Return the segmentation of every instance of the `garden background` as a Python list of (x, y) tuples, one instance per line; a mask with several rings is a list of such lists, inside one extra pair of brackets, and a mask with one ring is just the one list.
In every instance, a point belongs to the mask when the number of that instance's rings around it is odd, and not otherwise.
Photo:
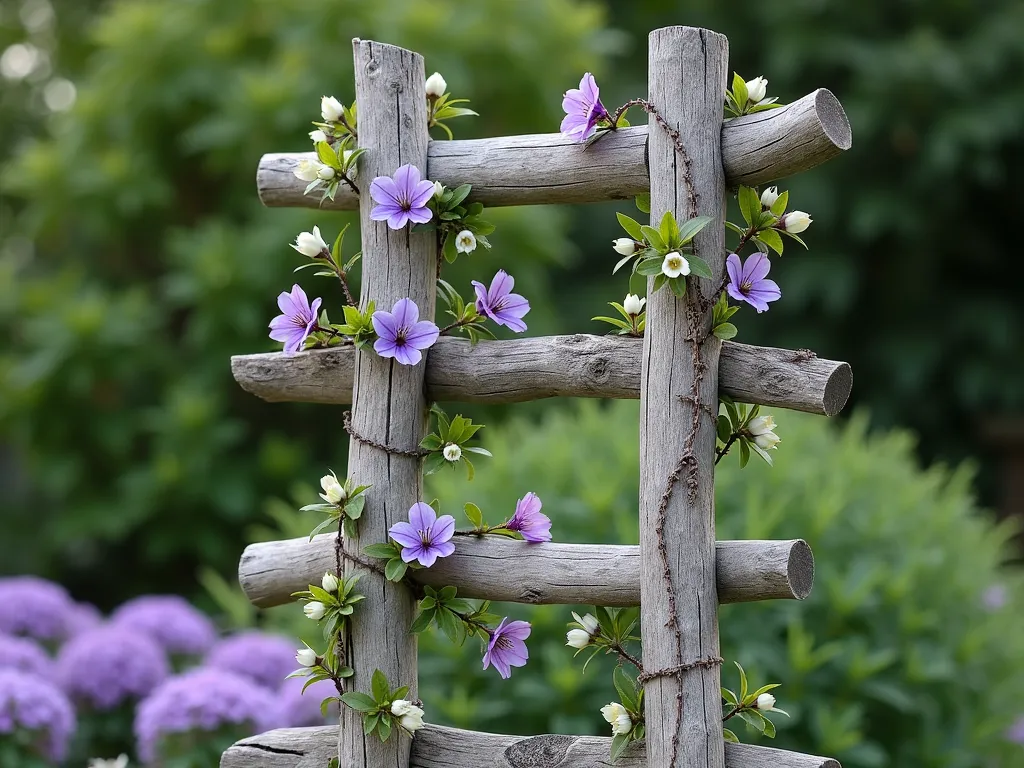
[[(263, 403), (241, 391), (229, 375), (229, 355), (275, 349), (265, 328), (299, 261), (287, 243), (317, 223), (329, 240), (355, 215), (261, 208), (253, 184), (257, 159), (265, 152), (303, 149), (322, 94), (352, 98), (351, 37), (375, 38), (419, 51), (482, 116), (458, 120), (459, 138), (557, 131), (562, 92), (592, 70), (608, 106), (645, 93), (647, 30), (678, 23), (710, 27), (729, 36), (731, 67), (748, 79), (763, 74), (784, 103), (823, 85), (839, 96), (853, 125), (853, 150), (785, 185), (795, 206), (813, 215), (808, 253), (791, 247), (772, 269), (784, 295), (765, 315), (739, 314), (740, 341), (813, 350), (854, 367), (851, 406), (831, 423), (776, 411), (781, 442), (775, 469), (722, 463), (718, 495), (721, 538), (807, 538), (819, 564), (814, 593), (806, 603), (741, 605), (722, 610), (723, 651), (783, 685), (779, 701), (794, 717), (780, 724), (778, 744), (836, 756), (847, 766), (1011, 766), (1024, 749), (1008, 739), (1024, 683), (1024, 597), (1019, 569), (996, 567), (1021, 556), (1013, 522), (1024, 512), (1024, 315), (1015, 235), (1024, 169), (1024, 6), (1016, 0), (842, 3), (831, 0), (584, 2), (578, 0), (309, 2), (294, 0), (5, 0), (0, 5), (0, 526), (0, 575), (30, 573), (53, 579), (105, 612), (141, 593), (178, 593), (211, 613), (223, 631), (256, 624), (293, 633), (306, 629), (296, 605), (257, 616), (232, 585), (239, 554), (248, 541), (300, 535), (314, 525), (293, 510), (315, 499), (315, 483), (328, 465), (343, 473), (347, 442), (336, 407)], [(527, 490), (538, 492), (561, 540), (636, 543), (636, 404), (550, 402), (470, 409), (496, 459), (482, 462), (472, 486), (445, 474), (430, 485), (440, 499), (505, 509)], [(529, 334), (604, 332), (591, 318), (625, 293), (610, 245), (622, 205), (492, 210), (494, 255), (478, 252), (451, 269), (450, 281), (461, 286), (499, 255), (532, 305)], [(535, 623), (531, 665), (508, 682), (462, 672), (475, 650), (424, 640), (422, 686), (430, 721), (509, 732), (604, 732), (596, 708), (612, 695), (600, 674), (582, 676), (562, 643), (566, 609), (513, 609)], [(335, 287), (301, 272), (296, 279), (330, 304)]]

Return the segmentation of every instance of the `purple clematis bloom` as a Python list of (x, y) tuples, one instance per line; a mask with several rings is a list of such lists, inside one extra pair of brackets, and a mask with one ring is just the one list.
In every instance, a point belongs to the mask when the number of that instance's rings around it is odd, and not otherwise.
[(487, 669), (492, 663), (503, 679), (508, 679), (511, 674), (511, 667), (521, 667), (526, 664), (529, 656), (524, 640), (531, 634), (531, 625), (524, 621), (510, 621), (506, 616), (493, 632), (483, 657), (483, 669)]
[(477, 295), (476, 308), (479, 313), (485, 315), (499, 325), (503, 325), (516, 332), (523, 332), (528, 328), (521, 318), (530, 311), (530, 304), (522, 295), (511, 293), (515, 280), (503, 270), (499, 270), (493, 278), (489, 290), (479, 281), (471, 281)]
[(565, 92), (562, 105), (566, 115), (559, 128), (564, 136), (578, 142), (586, 141), (594, 133), (598, 120), (610, 119), (610, 115), (599, 99), (599, 89), (593, 76), (589, 72), (584, 74), (578, 89), (571, 89)]
[(269, 325), (271, 329), (270, 338), (276, 341), (284, 342), (284, 352), (288, 354), (294, 353), (301, 349), (305, 341), (316, 325), (319, 310), (322, 300), (316, 297), (311, 305), (304, 291), (296, 283), (290, 293), (282, 292), (278, 297), (278, 306), (283, 314), (276, 316)]
[(1007, 738), (1009, 741), (1024, 745), (1024, 715), (1021, 715), (1007, 733)]
[(551, 520), (545, 515), (541, 513), (542, 503), (538, 496), (531, 491), (517, 502), (514, 516), (503, 526), (511, 530), (518, 531), (526, 541), (534, 543), (550, 541), (552, 537), (550, 532)]
[(777, 284), (772, 280), (765, 278), (770, 269), (770, 261), (764, 253), (759, 252), (752, 255), (742, 265), (739, 255), (729, 254), (726, 264), (729, 279), (726, 288), (729, 295), (739, 301), (745, 301), (755, 308), (759, 313), (768, 310), (768, 303), (781, 298), (781, 292)]
[(426, 349), (433, 345), (439, 335), (438, 326), (431, 321), (418, 321), (418, 307), (411, 299), (405, 298), (396, 302), (391, 312), (381, 310), (374, 313), (371, 319), (375, 330), (379, 337), (373, 346), (378, 355), (385, 358), (394, 358), (398, 363), (406, 365), (417, 365), (422, 358), (421, 350)]
[(396, 230), (401, 229), (410, 221), (417, 223), (427, 223), (432, 217), (432, 211), (427, 207), (427, 203), (434, 194), (433, 182), (421, 179), (420, 171), (413, 165), (407, 164), (397, 169), (393, 178), (385, 176), (376, 177), (370, 185), (371, 198), (378, 204), (371, 211), (371, 219), (378, 221), (386, 220), (390, 228)]
[(422, 502), (418, 502), (409, 509), (409, 522), (400, 522), (393, 525), (389, 531), (390, 536), (402, 547), (401, 557), (404, 562), (418, 561), (424, 567), (431, 567), (438, 557), (447, 557), (455, 551), (455, 546), (450, 540), (454, 534), (455, 520), (450, 514), (439, 517), (431, 506)]
[(63, 693), (47, 679), (12, 669), (1, 669), (0, 674), (0, 739), (9, 742), (8, 750), (13, 748), (15, 760), (27, 752), (34, 755), (40, 753), (51, 759), (48, 764), (61, 764), (66, 754), (69, 743), (76, 727), (75, 713), (72, 705)]

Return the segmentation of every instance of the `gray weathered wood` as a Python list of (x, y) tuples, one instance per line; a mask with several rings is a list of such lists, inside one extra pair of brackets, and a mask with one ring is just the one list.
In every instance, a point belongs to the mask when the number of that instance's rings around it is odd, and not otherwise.
[[(724, 270), (725, 179), (722, 164), (720, 129), (728, 68), (728, 43), (725, 37), (705, 29), (678, 26), (653, 30), (649, 36), (649, 96), (685, 147), (691, 162), (681, 157), (671, 138), (652, 120), (650, 124), (651, 221), (658, 222), (670, 210), (680, 223), (699, 213), (713, 220), (694, 240), (696, 251), (710, 266), (714, 280), (689, 278), (686, 296), (680, 300), (667, 288), (651, 293), (654, 277), (648, 280), (647, 318), (640, 385), (640, 485), (641, 631), (644, 671), (650, 673), (720, 655), (715, 570), (714, 459), (716, 436), (714, 416), (718, 407), (718, 364), (721, 342), (710, 333), (712, 304)], [(720, 768), (724, 765), (719, 668), (699, 667), (679, 674), (654, 677), (644, 687), (647, 761), (658, 768)], [(691, 195), (696, 194), (697, 208), (694, 212)]]
[[(649, 190), (646, 150), (648, 127), (636, 126), (609, 134), (587, 150), (557, 134), (540, 134), (469, 140), (431, 141), (428, 151), (428, 177), (450, 186), (472, 183), (472, 199), (490, 206), (596, 202), (629, 198)], [(728, 184), (754, 186), (813, 168), (851, 147), (851, 129), (840, 102), (827, 89), (819, 89), (784, 107), (723, 122), (721, 133), (722, 150)], [(256, 181), (261, 200), (268, 207), (320, 207), (320, 194), (302, 195), (306, 185), (292, 174), (300, 159), (315, 159), (313, 152), (265, 154), (260, 160)], [(356, 196), (342, 184), (334, 201), (323, 201), (324, 209), (349, 210), (357, 208)]]
[[(535, 604), (594, 604), (608, 606), (640, 605), (640, 552), (637, 546), (548, 543), (533, 544), (492, 536), (480, 538), (459, 536), (456, 540), (456, 552), (428, 569), (409, 571), (418, 582), (435, 587), (456, 586), (463, 597)], [(716, 552), (716, 574), (719, 600), (723, 603), (749, 602), (776, 599), (803, 599), (810, 593), (815, 565), (810, 548), (803, 540), (773, 541), (717, 541)], [(265, 608), (293, 601), (292, 594), (318, 582), (325, 571), (333, 570), (335, 534), (322, 534), (311, 540), (303, 538), (252, 544), (245, 549), (239, 564), (239, 582), (245, 594), (255, 605)]]
[[(412, 298), (425, 318), (433, 318), (435, 302), (436, 241), (432, 234), (389, 229), (386, 223), (369, 219), (373, 202), (368, 191), (369, 179), (392, 174), (405, 163), (426, 169), (427, 138), (423, 57), (398, 47), (357, 39), (353, 41), (356, 100), (359, 112), (359, 145), (366, 148), (360, 178), (360, 220), (363, 258), (361, 296), (374, 299), (379, 307), (390, 309), (399, 298)], [(366, 574), (360, 591), (368, 597), (347, 631), (349, 664), (356, 670), (351, 682), (352, 690), (369, 691), (372, 672), (379, 668), (394, 686), (410, 685), (413, 699), (417, 689), (416, 639), (407, 632), (414, 615), (414, 599), (407, 590), (391, 588), (379, 574)], [(380, 357), (370, 349), (355, 354), (352, 421), (355, 430), (368, 438), (401, 449), (414, 449), (425, 434), (426, 420), (424, 389), (425, 362), (408, 367)], [(407, 517), (409, 508), (422, 497), (419, 459), (389, 454), (351, 439), (347, 474), (372, 487), (352, 547), (386, 540), (388, 528)], [(343, 706), (338, 749), (345, 768), (407, 768), (409, 759), (408, 741), (398, 737), (383, 745), (376, 736), (364, 736), (358, 714)]]
[[(411, 768), (612, 768), (647, 768), (642, 743), (631, 745), (615, 764), (609, 760), (610, 739), (601, 737), (557, 735), (521, 736), (482, 733), (428, 724), (412, 741)], [(324, 768), (334, 751), (338, 728), (324, 727), (279, 729), (241, 740), (227, 750), (221, 759), (220, 768)], [(836, 760), (753, 745), (725, 743), (725, 768), (841, 768)]]
[[(427, 395), (435, 401), (514, 403), (556, 396), (638, 399), (639, 394), (642, 340), (623, 337), (579, 335), (483, 341), (474, 346), (464, 339), (441, 337), (430, 351), (426, 376)], [(720, 389), (738, 401), (833, 416), (844, 407), (852, 386), (852, 371), (847, 363), (818, 358), (803, 352), (724, 342), (719, 365)], [(233, 356), (231, 363), (234, 377), (245, 390), (272, 403), (286, 401), (343, 404), (350, 402), (354, 355), (352, 347), (336, 347), (325, 350), (313, 350), (290, 356), (279, 353)]]

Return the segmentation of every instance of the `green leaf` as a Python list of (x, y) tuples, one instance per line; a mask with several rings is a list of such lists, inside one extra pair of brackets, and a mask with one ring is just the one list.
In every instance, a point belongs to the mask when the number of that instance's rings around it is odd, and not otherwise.
[(663, 258), (658, 256), (641, 259), (635, 269), (637, 274), (646, 276), (650, 276), (662, 274), (662, 266)]
[(483, 516), (482, 512), (478, 506), (471, 502), (467, 502), (464, 508), (466, 516), (473, 527), (478, 529), (482, 527), (483, 523)]
[(371, 557), (385, 559), (389, 559), (398, 556), (399, 552), (397, 547), (393, 544), (389, 543), (377, 543), (366, 546), (362, 549), (363, 553)]
[(659, 230), (647, 225), (642, 225), (641, 230), (645, 239), (654, 250), (661, 252), (667, 252), (667, 245)]
[(380, 714), (365, 715), (363, 723), (364, 734), (369, 735), (373, 733), (378, 726), (380, 721)]
[(721, 690), (722, 696), (726, 703), (735, 706), (738, 704), (738, 700), (735, 694), (729, 689), (723, 687)]
[(438, 625), (451, 642), (460, 645), (465, 641), (465, 626), (462, 620), (451, 611), (443, 607), (438, 609), (436, 616), (436, 620)]
[(757, 238), (770, 248), (780, 255), (783, 253), (783, 241), (777, 230), (771, 228), (767, 228), (759, 231)]
[(438, 593), (438, 598), (439, 602), (446, 602), (454, 598), (457, 594), (457, 588), (453, 586), (444, 586)]
[(617, 666), (613, 672), (613, 684), (620, 697), (620, 701), (625, 708), (631, 711), (636, 711), (637, 707), (636, 696), (636, 687), (635, 682), (631, 679), (622, 666)]
[(390, 716), (385, 714), (381, 716), (380, 722), (377, 728), (378, 735), (382, 743), (385, 742), (390, 738), (392, 727), (392, 720)]
[(773, 461), (770, 455), (765, 450), (761, 448), (754, 442), (750, 441), (749, 443), (750, 449), (757, 453), (769, 466), (773, 466)]
[(779, 196), (770, 208), (771, 213), (780, 218), (786, 210), (788, 205), (789, 191), (787, 190), (779, 194)]
[(677, 298), (684, 298), (686, 291), (686, 282), (684, 277), (678, 277), (676, 278), (669, 278), (667, 282), (670, 288)]
[(775, 230), (787, 236), (796, 241), (800, 244), (806, 249), (808, 248), (806, 244), (803, 239), (796, 234), (787, 232), (781, 229), (779, 230)]
[(341, 695), (341, 701), (354, 710), (361, 712), (374, 712), (378, 707), (377, 702), (372, 698), (364, 693), (356, 692), (347, 692)]
[(426, 475), (434, 474), (450, 464), (444, 457), (442, 452), (433, 452), (426, 456), (423, 463), (423, 473)]
[(722, 730), (725, 741), (733, 743), (740, 743), (740, 741), (736, 735), (732, 730), (726, 728)]
[(679, 228), (679, 235), (680, 245), (685, 244), (692, 240), (692, 238), (714, 220), (708, 216), (698, 216), (683, 223), (682, 227)]
[(337, 154), (328, 141), (323, 142), (318, 142), (316, 146), (316, 151), (320, 162), (333, 168), (340, 168), (340, 162)]
[(728, 340), (736, 337), (738, 333), (738, 329), (736, 325), (728, 322), (723, 322), (716, 326), (713, 331), (715, 336), (723, 340)]
[(755, 710), (743, 710), (738, 713), (739, 717), (751, 727), (759, 732), (763, 733), (765, 730), (765, 719)]
[(344, 237), (348, 228), (349, 228), (350, 224), (345, 224), (340, 231), (335, 240), (331, 251), (332, 257), (336, 264), (340, 262), (340, 256), (343, 244)]
[(740, 679), (740, 692), (738, 697), (741, 701), (745, 700), (748, 694), (748, 683), (745, 671), (741, 665), (737, 662), (733, 662), (739, 671)]
[(671, 211), (665, 211), (659, 226), (658, 230), (667, 247), (671, 249), (679, 247), (680, 243), (678, 242), (680, 231), (674, 216)]
[(774, 724), (771, 720), (764, 716), (762, 720), (764, 727), (763, 732), (766, 737), (771, 738), (775, 738), (776, 734), (776, 728)]
[(660, 288), (664, 286), (668, 279), (666, 275), (658, 273), (660, 274), (655, 275), (652, 289), (651, 293), (657, 292)]
[(762, 208), (757, 191), (753, 188), (741, 185), (738, 192), (738, 200), (741, 213), (748, 227), (753, 226), (757, 221), (761, 213)]
[(722, 415), (717, 417), (716, 425), (717, 439), (723, 443), (727, 442), (732, 433), (732, 429), (731, 425), (726, 417)]
[(732, 87), (732, 92), (737, 109), (742, 112), (744, 108), (749, 100), (749, 93), (744, 80), (739, 74), (734, 72)]
[(686, 258), (690, 266), (690, 271), (692, 275), (707, 279), (712, 279), (713, 275), (709, 266), (703, 259), (695, 255), (690, 255)]
[(628, 331), (632, 331), (632, 326), (628, 323), (619, 319), (602, 316), (597, 316), (592, 318), (592, 321), (600, 321), (608, 323), (614, 326)]
[(643, 193), (635, 197), (635, 204), (638, 210), (649, 215), (651, 210), (650, 193)]
[(644, 239), (640, 223), (630, 217), (618, 211), (616, 215), (619, 222), (622, 227), (631, 238), (637, 241), (641, 241)]
[(386, 676), (381, 670), (375, 668), (371, 680), (371, 690), (374, 698), (378, 704), (383, 704), (389, 700), (390, 686)]
[(610, 758), (612, 762), (616, 761), (631, 741), (630, 740), (628, 735), (617, 735), (612, 738), (611, 747)]
[[(452, 200), (447, 204), (449, 209), (456, 207), (468, 196), (472, 188), (470, 184), (463, 184), (453, 190), (452, 191)], [(475, 115), (476, 113), (466, 109), (466, 112), (470, 112)]]
[(359, 519), (365, 506), (365, 496), (360, 495), (358, 496), (352, 497), (345, 503), (344, 510), (346, 517), (355, 520)]
[(739, 440), (739, 465), (741, 469), (745, 467), (749, 461), (750, 455), (750, 451), (746, 440)]
[(385, 575), (388, 580), (393, 581), (400, 581), (405, 575), (409, 565), (398, 557), (388, 561), (385, 567)]
[(312, 530), (309, 536), (310, 542), (317, 535), (324, 531), (326, 529), (334, 525), (337, 521), (337, 517), (332, 517), (323, 521)]

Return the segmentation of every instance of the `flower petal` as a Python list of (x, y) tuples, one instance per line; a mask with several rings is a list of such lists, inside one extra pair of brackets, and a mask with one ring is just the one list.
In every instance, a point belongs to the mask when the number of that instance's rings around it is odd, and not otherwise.
[(411, 366), (419, 364), (422, 359), (422, 353), (417, 349), (405, 343), (396, 346), (395, 359), (399, 364)]
[(372, 315), (371, 321), (375, 331), (381, 339), (386, 339), (393, 343), (397, 338), (399, 325), (395, 315), (384, 310), (378, 310)]
[(730, 297), (738, 301), (747, 301), (747, 297), (739, 290), (738, 285), (731, 281), (726, 286), (726, 290)]
[(392, 213), (387, 220), (388, 227), (393, 230), (401, 230), (408, 222), (410, 217), (408, 211), (404, 210), (399, 210), (399, 211)]
[(404, 298), (397, 301), (394, 305), (392, 311), (395, 319), (396, 325), (400, 332), (408, 332), (418, 320), (418, 307), (415, 302), (408, 298)]
[(383, 338), (379, 338), (374, 343), (374, 350), (381, 358), (395, 358), (399, 349), (398, 345), (392, 340)]
[(415, 349), (423, 350), (430, 347), (435, 343), (439, 335), (439, 328), (433, 323), (429, 321), (421, 321), (414, 324), (406, 334), (406, 344)]
[(371, 220), (378, 221), (385, 221), (398, 214), (402, 213), (403, 209), (398, 205), (394, 203), (383, 203), (374, 207), (371, 211), (370, 216)]
[(415, 223), (424, 223), (428, 222), (432, 219), (433, 213), (428, 207), (413, 207), (406, 213), (409, 220)]
[(513, 639), (524, 640), (530, 636), (532, 629), (531, 624), (525, 621), (517, 620), (507, 623), (502, 629), (502, 634)]
[(418, 530), (409, 522), (401, 521), (392, 526), (389, 530), (389, 536), (404, 547), (414, 547), (421, 543), (421, 537)]
[[(742, 281), (742, 264), (739, 256), (733, 253), (729, 255), (726, 261), (726, 268), (729, 278), (729, 285), (735, 285), (737, 289)], [(736, 296), (730, 292), (734, 298), (741, 299), (741, 296)]]
[(587, 72), (582, 76), (579, 86), (579, 90), (589, 106), (597, 103), (599, 99), (599, 90), (595, 79), (591, 73)]
[(454, 553), (455, 549), (455, 544), (450, 541), (446, 541), (434, 545), (434, 549), (437, 551), (438, 557), (447, 557)]
[(411, 164), (405, 164), (396, 170), (394, 176), (394, 180), (399, 193), (400, 200), (407, 205), (411, 201), (413, 194), (421, 178), (418, 168)]
[(438, 551), (436, 547), (430, 546), (424, 546), (418, 557), (419, 562), (423, 567), (428, 568), (434, 564), (438, 556)]
[(514, 279), (507, 273), (503, 270), (499, 270), (493, 277), (488, 293), (488, 298), (492, 304), (496, 303), (502, 298), (508, 295), (514, 286)]
[(744, 266), (744, 278), (750, 282), (755, 283), (765, 278), (770, 269), (770, 262), (765, 253), (757, 252), (748, 257)]
[(417, 502), (409, 509), (409, 522), (413, 527), (419, 531), (426, 531), (436, 522), (437, 518), (435, 510), (429, 505), (423, 502)]
[(454, 536), (455, 525), (455, 520), (453, 516), (449, 515), (444, 515), (437, 518), (431, 529), (431, 541), (434, 545), (447, 542)]
[(432, 181), (428, 180), (422, 180), (417, 183), (412, 190), (409, 202), (412, 208), (423, 208), (434, 195), (434, 186)]
[(415, 560), (421, 560), (425, 553), (426, 549), (420, 540), (415, 546), (403, 548), (401, 552), (401, 557), (404, 562), (409, 563)]
[(371, 182), (370, 189), (370, 194), (373, 200), (382, 205), (391, 205), (400, 206), (400, 193), (394, 179), (386, 176), (381, 176), (376, 178)]

